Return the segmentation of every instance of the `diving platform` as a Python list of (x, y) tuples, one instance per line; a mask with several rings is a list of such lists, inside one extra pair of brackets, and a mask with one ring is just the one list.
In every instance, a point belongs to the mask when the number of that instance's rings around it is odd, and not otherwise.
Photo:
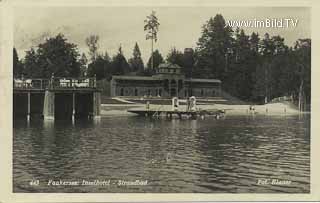
[(88, 77), (78, 78), (54, 77), (48, 78), (13, 78), (13, 117), (27, 118), (28, 121), (33, 118), (42, 118), (46, 120), (64, 119), (72, 119), (72, 121), (78, 118), (84, 118), (86, 119), (91, 118), (95, 119), (100, 117), (101, 91), (97, 86), (95, 77), (87, 78)]

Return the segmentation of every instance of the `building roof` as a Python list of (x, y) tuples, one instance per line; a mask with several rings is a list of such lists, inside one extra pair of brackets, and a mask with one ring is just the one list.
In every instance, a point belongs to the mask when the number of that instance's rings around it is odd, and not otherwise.
[(197, 82), (202, 83), (200, 82), (207, 83), (221, 83), (221, 80), (217, 79), (206, 79), (194, 78), (190, 79), (192, 78), (189, 78), (184, 81), (189, 82)]
[(162, 68), (177, 69), (181, 69), (181, 67), (179, 65), (170, 63), (163, 63), (159, 65), (158, 68)]
[[(114, 75), (113, 74), (112, 79), (121, 80), (132, 80), (149, 81), (160, 81), (164, 79), (162, 78), (151, 76), (139, 76), (121, 75)], [(221, 83), (221, 80), (217, 79), (210, 79), (192, 78), (186, 78), (185, 81), (188, 82), (208, 83)]]
[(123, 80), (134, 80), (149, 81), (156, 81), (160, 80), (160, 79), (150, 76), (135, 76), (119, 75), (114, 75), (113, 74), (112, 79)]

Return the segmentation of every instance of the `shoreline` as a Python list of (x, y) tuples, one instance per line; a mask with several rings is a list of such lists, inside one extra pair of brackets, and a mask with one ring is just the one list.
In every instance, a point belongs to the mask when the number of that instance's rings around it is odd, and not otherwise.
[[(197, 107), (203, 110), (214, 109), (222, 109), (226, 111), (226, 115), (246, 115), (250, 114), (265, 115), (290, 115), (301, 114), (301, 113), (305, 114), (309, 114), (311, 112), (300, 112), (288, 104), (280, 103), (268, 103), (270, 104), (256, 105), (244, 105), (238, 104), (240, 105), (226, 104), (198, 104)], [(139, 110), (146, 109), (146, 104), (101, 104), (101, 116), (116, 115), (134, 115), (136, 114), (127, 112), (127, 110), (131, 109), (135, 109)], [(173, 107), (170, 105), (166, 105), (150, 104), (150, 109), (153, 110), (169, 110)], [(186, 110), (186, 105), (180, 105), (178, 109), (182, 111)], [(253, 106), (255, 110), (250, 112), (250, 106)]]

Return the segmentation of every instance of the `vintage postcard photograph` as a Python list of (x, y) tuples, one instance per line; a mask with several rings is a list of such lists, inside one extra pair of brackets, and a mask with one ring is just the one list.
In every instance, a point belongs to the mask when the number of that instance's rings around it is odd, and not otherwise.
[(223, 193), (310, 193), (310, 73), (311, 67), (310, 8), (158, 8), (42, 7), (36, 8), (16, 7), (14, 11), (13, 84), (13, 192), (84, 192)]
[(53, 6), (28, 6), (16, 4), (12, 8), (12, 46), (8, 49), (12, 54), (12, 194), (54, 193), (163, 194), (171, 193), (216, 194), (296, 194), (307, 195), (311, 193), (311, 111), (311, 7), (276, 7), (170, 6)]

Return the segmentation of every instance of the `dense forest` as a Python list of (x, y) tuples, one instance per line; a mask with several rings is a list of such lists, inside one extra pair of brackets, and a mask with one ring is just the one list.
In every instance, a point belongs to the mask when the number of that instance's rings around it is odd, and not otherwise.
[(13, 47), (13, 72), (16, 77), (49, 78), (53, 72), (58, 77), (96, 76), (98, 80), (104, 79), (110, 80), (113, 75), (152, 75), (160, 63), (169, 62), (181, 65), (187, 77), (200, 78), (217, 78), (222, 80), (223, 90), (243, 101), (268, 102), (277, 97), (284, 96), (291, 96), (296, 101), (302, 97), (310, 105), (311, 83), (311, 39), (298, 39), (292, 47), (287, 46), (281, 36), (271, 36), (267, 33), (261, 36), (254, 32), (248, 35), (241, 28), (233, 29), (225, 25), (225, 21), (222, 15), (218, 14), (214, 18), (210, 18), (202, 27), (202, 33), (199, 38), (195, 49), (187, 48), (183, 51), (173, 48), (167, 56), (162, 56), (158, 49), (152, 51), (152, 57), (144, 64), (138, 42), (133, 45), (132, 57), (127, 60), (123, 54), (121, 46), (114, 56), (110, 57), (107, 51), (101, 53), (99, 49), (99, 36), (93, 35), (86, 38), (85, 42), (89, 49), (87, 55), (79, 52), (77, 45), (71, 43), (61, 34), (47, 39), (36, 47), (27, 51), (24, 58), (19, 59), (16, 49)]

